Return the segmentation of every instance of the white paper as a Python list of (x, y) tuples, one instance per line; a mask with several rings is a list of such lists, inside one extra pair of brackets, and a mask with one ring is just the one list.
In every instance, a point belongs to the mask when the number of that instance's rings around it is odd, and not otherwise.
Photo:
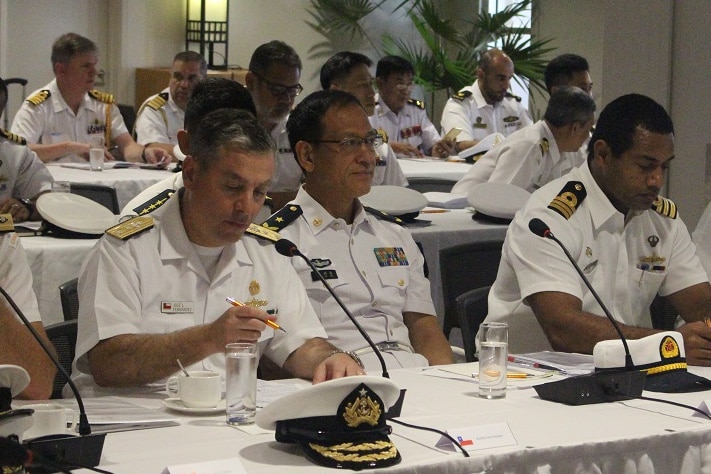
[(462, 209), (468, 206), (468, 201), (466, 196), (443, 192), (438, 192), (433, 191), (422, 193), (428, 199), (428, 205), (435, 207), (451, 209)]
[(174, 466), (169, 466), (164, 469), (161, 474), (194, 474), (198, 473), (203, 474), (246, 474), (247, 472), (239, 458), (233, 458), (221, 460), (211, 461), (200, 463), (186, 464)]
[(588, 374), (594, 371), (593, 355), (587, 354), (546, 351), (536, 352), (523, 354), (513, 354), (509, 355), (509, 363), (514, 366), (518, 364), (522, 367), (545, 369), (550, 368), (554, 370), (558, 370), (567, 375), (581, 375)]
[[(449, 435), (458, 440), (461, 446), (467, 451), (473, 451), (506, 446), (513, 446), (517, 444), (512, 432), (507, 423), (492, 424), (452, 429), (445, 430)], [(441, 437), (436, 446), (441, 449), (455, 450), (456, 448), (448, 438), (443, 436)]]

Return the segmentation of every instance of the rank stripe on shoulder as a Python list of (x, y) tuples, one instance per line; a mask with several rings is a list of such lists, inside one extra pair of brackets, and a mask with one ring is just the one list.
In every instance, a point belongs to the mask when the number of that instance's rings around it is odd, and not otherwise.
[(114, 102), (114, 97), (113, 95), (109, 93), (96, 90), (92, 90), (88, 92), (90, 96), (101, 102), (109, 104), (113, 104)]
[(27, 98), (26, 101), (34, 105), (38, 105), (45, 101), (51, 96), (51, 92), (49, 90), (45, 89), (38, 92), (30, 97)]
[(651, 208), (661, 215), (668, 217), (672, 219), (676, 219), (677, 215), (677, 207), (675, 203), (669, 199), (659, 196), (653, 203)]
[(460, 91), (453, 95), (452, 96), (453, 99), (461, 101), (471, 96), (472, 96), (472, 92), (467, 90), (468, 91)]
[(570, 219), (579, 205), (583, 202), (587, 195), (587, 192), (582, 182), (576, 181), (568, 181), (559, 194), (554, 198), (548, 206), (548, 208), (559, 214), (566, 219)]
[(27, 142), (25, 138), (21, 136), (17, 135), (2, 128), (0, 128), (0, 136), (4, 137), (5, 138), (9, 141), (20, 145), (27, 145)]
[(256, 224), (251, 223), (246, 231), (246, 233), (254, 236), (260, 238), (268, 240), (274, 242), (276, 242), (282, 238), (280, 234), (265, 227), (260, 226)]
[(300, 206), (296, 204), (288, 204), (283, 207), (274, 213), (261, 224), (262, 227), (271, 231), (277, 232), (281, 230), (297, 219), (297, 218), (304, 213)]
[(404, 225), (404, 221), (398, 217), (368, 206), (363, 206), (364, 210), (368, 213), (372, 214), (383, 219), (400, 225)]
[(415, 99), (410, 98), (412, 99), (408, 99), (407, 103), (411, 105), (413, 105), (419, 108), (424, 110), (425, 108), (425, 103), (419, 100)]
[(166, 104), (168, 100), (168, 93), (162, 93), (157, 95), (146, 104), (149, 107), (155, 110), (162, 108)]
[(147, 216), (136, 216), (107, 229), (105, 234), (107, 234), (124, 241), (154, 227), (154, 218)]

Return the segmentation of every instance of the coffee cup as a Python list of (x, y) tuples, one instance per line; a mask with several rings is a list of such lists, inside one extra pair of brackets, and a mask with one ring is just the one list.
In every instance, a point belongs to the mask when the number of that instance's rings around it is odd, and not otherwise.
[(222, 399), (222, 382), (219, 374), (211, 371), (189, 371), (187, 376), (183, 372), (176, 376), (170, 377), (166, 383), (166, 390), (170, 398), (178, 398), (186, 408), (209, 408), (216, 407)]
[(42, 404), (35, 404), (25, 405), (21, 408), (33, 409), (33, 413), (31, 416), (33, 422), (30, 428), (25, 431), (23, 438), (28, 439), (49, 435), (66, 434), (68, 429), (73, 428), (76, 422), (76, 415), (75, 410), (52, 403), (46, 403)]

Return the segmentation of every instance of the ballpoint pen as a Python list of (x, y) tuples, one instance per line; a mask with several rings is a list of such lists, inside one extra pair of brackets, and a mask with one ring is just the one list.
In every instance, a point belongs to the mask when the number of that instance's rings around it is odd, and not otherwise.
[(532, 362), (527, 360), (522, 360), (513, 355), (509, 355), (507, 359), (509, 363), (521, 366), (522, 367), (538, 369), (543, 370), (550, 370), (559, 372), (562, 370), (556, 367), (536, 362)]
[[(264, 321), (268, 326), (274, 329), (284, 331), (282, 332), (286, 333), (286, 330), (284, 329), (278, 324), (275, 321), (268, 319)], [(231, 297), (227, 297), (226, 300), (228, 302), (234, 306), (245, 306), (245, 304)]]

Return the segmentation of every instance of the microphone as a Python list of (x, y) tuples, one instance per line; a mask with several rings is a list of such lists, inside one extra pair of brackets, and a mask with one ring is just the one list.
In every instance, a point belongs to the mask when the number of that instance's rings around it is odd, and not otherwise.
[(546, 223), (540, 219), (534, 218), (529, 221), (529, 228), (531, 232), (539, 236), (556, 242), (563, 252), (595, 299), (614, 328), (623, 345), (625, 353), (625, 369), (621, 372), (604, 372), (583, 376), (573, 377), (557, 382), (539, 385), (534, 387), (542, 399), (576, 405), (606, 402), (640, 397), (643, 389), (646, 373), (636, 369), (632, 359), (626, 339), (617, 322), (612, 315), (563, 243), (555, 237)]
[(23, 445), (33, 451), (36, 457), (51, 460), (55, 463), (62, 463), (84, 467), (94, 467), (99, 464), (106, 433), (91, 435), (91, 428), (87, 416), (83, 401), (77, 388), (70, 376), (38, 333), (8, 293), (0, 285), (0, 291), (12, 308), (69, 385), (74, 397), (77, 402), (80, 414), (78, 427), (80, 436), (66, 435), (53, 435), (41, 437), (24, 442)]
[(297, 256), (303, 259), (319, 279), (336, 301), (368, 344), (373, 350), (379, 360), (384, 378), (389, 378), (386, 365), (380, 352), (370, 337), (343, 303), (313, 264), (304, 254), (300, 252), (295, 244), (287, 239), (282, 238), (275, 242), (275, 247), (278, 253), (287, 257), (292, 257)]

